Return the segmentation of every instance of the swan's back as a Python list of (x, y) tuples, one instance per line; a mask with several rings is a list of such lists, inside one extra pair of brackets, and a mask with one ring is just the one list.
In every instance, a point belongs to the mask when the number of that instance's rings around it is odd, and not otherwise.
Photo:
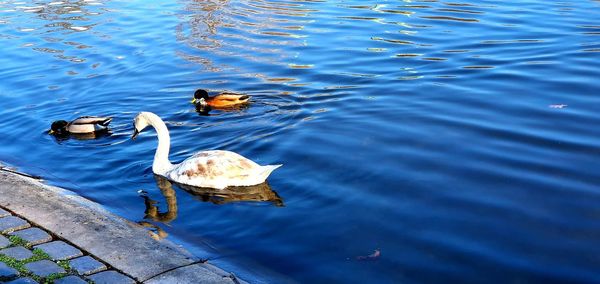
[(175, 166), (165, 175), (170, 179), (180, 183), (201, 187), (217, 188), (221, 189), (230, 186), (247, 186), (259, 184), (265, 181), (269, 174), (279, 166), (262, 166), (234, 152), (217, 150), (199, 152)]

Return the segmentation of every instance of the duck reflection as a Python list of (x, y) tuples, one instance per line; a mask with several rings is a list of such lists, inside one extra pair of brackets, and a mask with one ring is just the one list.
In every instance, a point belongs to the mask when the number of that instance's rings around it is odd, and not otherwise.
[[(196, 104), (195, 108), (197, 113), (202, 116), (211, 116), (210, 112), (216, 109), (209, 106), (207, 105)], [(227, 112), (233, 112), (242, 111), (248, 108), (250, 106), (248, 105), (239, 105), (235, 106), (231, 106), (224, 108), (219, 108), (217, 109), (218, 111)]]
[[(258, 185), (241, 187), (229, 187), (222, 190), (207, 188), (202, 188), (179, 184), (176, 185), (204, 202), (210, 202), (217, 205), (235, 202), (269, 202), (278, 207), (284, 206), (283, 200), (278, 195), (266, 182)], [(156, 224), (149, 222), (150, 221), (166, 224), (176, 219), (178, 215), (178, 209), (176, 195), (172, 182), (161, 176), (155, 175), (154, 176), (157, 185), (165, 199), (167, 206), (167, 212), (161, 212), (157, 206), (158, 202), (150, 198), (144, 191), (140, 191), (142, 197), (145, 205), (144, 219), (149, 221), (141, 221), (137, 223), (149, 229), (149, 233), (152, 238), (159, 240), (168, 236), (168, 233)]]

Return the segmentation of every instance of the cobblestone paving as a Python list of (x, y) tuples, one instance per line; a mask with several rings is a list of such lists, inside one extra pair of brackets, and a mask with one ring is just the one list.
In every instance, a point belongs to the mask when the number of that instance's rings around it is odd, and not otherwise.
[(27, 221), (7, 211), (0, 207), (0, 283), (137, 283), (132, 279), (117, 271), (94, 256), (90, 255), (37, 227)]

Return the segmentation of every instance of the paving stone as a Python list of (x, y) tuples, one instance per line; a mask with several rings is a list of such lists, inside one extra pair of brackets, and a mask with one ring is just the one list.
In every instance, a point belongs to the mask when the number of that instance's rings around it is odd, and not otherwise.
[(34, 262), (25, 264), (25, 268), (32, 272), (34, 274), (41, 277), (45, 277), (51, 274), (56, 273), (64, 273), (65, 271), (64, 269), (53, 262), (48, 260), (42, 260)]
[(6, 279), (12, 279), (12, 278), (17, 276), (18, 275), (18, 271), (6, 265), (5, 263), (1, 262), (0, 263), (0, 281)]
[(80, 278), (76, 276), (71, 276), (73, 275), (65, 277), (64, 277), (55, 281), (54, 284), (87, 284), (87, 282)]
[(34, 228), (30, 228), (13, 232), (8, 235), (14, 235), (19, 237), (25, 240), (30, 245), (35, 245), (47, 242), (52, 240), (52, 237), (42, 229), (33, 227)]
[(11, 281), (5, 284), (37, 284), (39, 283), (30, 278), (18, 278), (18, 279)]
[(87, 275), (106, 270), (106, 266), (102, 263), (96, 260), (90, 256), (84, 256), (74, 259), (72, 259), (69, 264), (71, 268), (75, 270), (78, 274), (83, 275)]
[(111, 283), (119, 284), (136, 283), (134, 280), (116, 271), (111, 270), (98, 273), (88, 276), (88, 279), (92, 280), (95, 284), (113, 284)]
[(7, 248), (0, 250), (0, 254), (8, 256), (13, 258), (17, 260), (24, 260), (29, 258), (34, 255), (31, 251), (21, 246), (17, 246), (19, 247), (13, 247)]
[(14, 216), (8, 216), (0, 218), (0, 232), (4, 234), (5, 234), (18, 230), (24, 229), (30, 227), (30, 224), (26, 221), (18, 217)]
[(10, 245), (12, 243), (7, 238), (1, 235), (0, 236), (0, 248), (4, 248)]
[(144, 282), (147, 284), (162, 284), (183, 283), (230, 284), (248, 284), (247, 282), (236, 278), (230, 274), (214, 266), (200, 263), (190, 265), (171, 270), (160, 274)]
[(54, 241), (51, 242), (34, 246), (34, 248), (38, 248), (42, 250), (48, 254), (53, 260), (65, 260), (77, 257), (84, 254), (78, 249), (62, 241)]
[[(195, 259), (183, 248), (177, 247), (168, 241), (157, 241), (149, 237), (146, 230), (120, 217), (110, 213), (97, 204), (76, 195), (71, 196), (68, 191), (39, 183), (38, 181), (26, 179), (20, 176), (0, 171), (0, 204), (11, 204), (7, 209), (15, 210), (21, 216), (30, 220), (54, 235), (63, 237), (67, 243), (72, 243), (122, 271), (134, 279), (147, 280), (161, 273), (194, 263)], [(205, 283), (197, 280), (191, 283)]]
[(0, 217), (10, 216), (11, 214), (7, 211), (1, 208), (0, 209)]

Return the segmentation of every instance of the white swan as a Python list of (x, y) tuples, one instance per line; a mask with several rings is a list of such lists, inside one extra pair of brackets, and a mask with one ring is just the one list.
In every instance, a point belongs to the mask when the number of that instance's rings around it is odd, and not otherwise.
[(168, 159), (170, 144), (170, 138), (168, 130), (163, 121), (156, 114), (149, 112), (141, 112), (134, 118), (134, 131), (132, 139), (135, 139), (140, 132), (149, 125), (154, 127), (158, 136), (158, 146), (156, 151), (152, 168), (153, 172), (158, 175), (178, 183), (199, 187), (223, 189), (229, 186), (247, 186), (256, 185), (264, 182), (273, 170), (276, 169), (282, 165), (272, 165), (262, 166), (234, 152), (218, 150), (202, 151), (196, 153), (179, 164), (172, 165)]

